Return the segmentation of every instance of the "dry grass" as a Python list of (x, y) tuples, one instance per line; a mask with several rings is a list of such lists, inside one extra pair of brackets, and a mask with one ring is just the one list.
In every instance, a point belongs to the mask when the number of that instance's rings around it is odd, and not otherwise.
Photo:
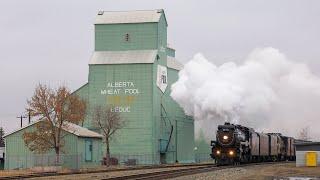
[(0, 177), (9, 176), (14, 176), (21, 175), (30, 174), (33, 172), (31, 171), (26, 169), (24, 170), (0, 170)]
[[(22, 175), (26, 175), (40, 173), (42, 172), (31, 170), (33, 169), (22, 169), (20, 170), (0, 170), (0, 177), (17, 176)], [(117, 169), (120, 167), (110, 167), (101, 166), (97, 167), (91, 167), (80, 169), (81, 172), (86, 172), (95, 171), (111, 169)], [(74, 172), (74, 171), (67, 168), (63, 168), (63, 169), (57, 172), (58, 173), (69, 173)]]

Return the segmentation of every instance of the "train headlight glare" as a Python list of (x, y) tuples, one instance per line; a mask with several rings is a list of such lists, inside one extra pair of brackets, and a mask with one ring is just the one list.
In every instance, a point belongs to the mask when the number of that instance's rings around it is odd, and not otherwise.
[(219, 155), (221, 152), (218, 150), (215, 152)]
[(224, 135), (223, 138), (225, 140), (229, 139), (228, 138), (228, 136)]
[(234, 153), (231, 149), (231, 151), (229, 151), (229, 155), (234, 155)]

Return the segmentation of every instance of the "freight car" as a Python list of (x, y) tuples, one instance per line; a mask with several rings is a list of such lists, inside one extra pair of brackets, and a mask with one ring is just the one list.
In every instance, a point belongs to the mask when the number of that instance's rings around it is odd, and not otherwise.
[(272, 161), (295, 160), (294, 138), (285, 136), (279, 133), (263, 133), (255, 132), (254, 129), (244, 126), (227, 123), (223, 125), (219, 125), (216, 135), (216, 140), (211, 142), (212, 150), (211, 157), (215, 160), (217, 165), (230, 164), (248, 163), (253, 162)]

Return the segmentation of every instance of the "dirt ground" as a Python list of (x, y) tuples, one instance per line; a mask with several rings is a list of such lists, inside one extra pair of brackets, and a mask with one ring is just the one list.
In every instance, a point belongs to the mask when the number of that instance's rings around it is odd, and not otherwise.
[[(70, 175), (70, 177), (78, 177), (80, 176), (85, 177), (89, 177), (97, 175), (101, 175), (105, 176), (106, 175), (108, 176), (126, 174), (126, 173), (131, 174), (134, 172), (142, 172), (149, 171), (151, 172), (161, 170), (165, 170), (179, 168), (190, 168), (185, 166), (181, 164), (171, 165), (173, 164), (169, 164), (167, 165), (162, 165), (158, 168), (152, 169), (148, 169), (152, 166), (110, 166), (108, 167), (104, 166), (100, 166), (80, 169), (80, 172), (87, 172), (106, 171), (110, 171), (112, 172), (97, 173), (83, 174), (79, 175), (79, 174), (74, 175)], [(0, 180), (2, 176), (3, 177), (13, 176), (28, 175), (34, 174), (41, 173), (41, 172), (30, 169), (22, 169), (20, 170), (0, 170)], [(73, 171), (68, 169), (67, 169), (63, 169), (57, 172), (58, 174), (62, 173), (69, 173)], [(64, 176), (60, 175), (61, 176), (51, 177), (52, 179), (58, 177), (69, 177), (68, 175)], [(119, 171), (119, 172), (116, 170), (126, 170), (124, 171)], [(206, 165), (205, 163), (202, 165)], [(74, 178), (76, 179), (78, 180), (78, 178)]]
[(31, 179), (50, 180), (62, 180), (60, 179), (67, 180), (85, 180), (92, 179), (90, 180), (98, 179), (102, 179), (116, 177), (127, 175), (131, 175), (148, 173), (155, 172), (159, 172), (171, 170), (180, 169), (190, 169), (190, 167), (168, 167), (166, 168), (146, 169), (135, 170), (121, 171), (106, 172), (100, 173), (79, 174), (69, 175), (51, 176), (47, 177), (31, 178)]
[[(294, 180), (298, 178), (288, 178), (291, 177), (309, 177), (313, 179), (320, 179), (320, 167), (295, 167), (295, 163), (283, 163), (281, 164), (275, 164), (257, 165), (241, 167), (230, 168), (206, 173), (197, 174), (175, 178), (175, 180), (239, 180), (275, 180), (285, 180), (287, 179)], [(177, 167), (167, 167), (169, 168), (156, 169), (152, 169), (146, 170), (146, 169), (126, 171), (116, 172), (101, 173), (83, 174), (79, 175), (79, 174), (74, 175), (62, 176), (51, 177), (35, 178), (36, 179), (67, 179), (71, 180), (76, 179), (76, 180), (85, 179), (99, 179), (120, 176), (125, 174), (128, 175), (140, 173), (160, 171), (179, 168)], [(22, 171), (13, 171), (17, 174), (26, 174), (26, 172)], [(10, 176), (4, 171), (0, 173), (0, 177), (6, 174)], [(307, 179), (299, 178), (299, 180), (305, 180)], [(181, 167), (184, 168), (189, 168), (187, 167)]]
[(177, 180), (195, 180), (193, 179), (200, 180), (240, 180), (278, 180), (294, 179), (305, 180), (299, 177), (305, 177), (305, 178), (309, 177), (313, 179), (320, 179), (320, 167), (295, 167), (295, 163), (285, 163), (283, 164), (277, 164), (259, 165), (243, 167), (238, 167), (229, 169), (225, 169), (217, 171), (207, 173), (203, 173), (189, 176), (185, 176), (174, 179)]

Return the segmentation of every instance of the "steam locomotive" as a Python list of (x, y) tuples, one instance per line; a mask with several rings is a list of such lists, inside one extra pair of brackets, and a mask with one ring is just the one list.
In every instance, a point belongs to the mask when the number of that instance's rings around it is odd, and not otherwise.
[(259, 133), (254, 131), (254, 129), (239, 125), (227, 123), (223, 125), (219, 125), (216, 135), (216, 141), (211, 141), (212, 150), (211, 157), (215, 160), (217, 165), (235, 164), (255, 162), (270, 161), (274, 161), (295, 160), (294, 138), (285, 136), (279, 133)]

